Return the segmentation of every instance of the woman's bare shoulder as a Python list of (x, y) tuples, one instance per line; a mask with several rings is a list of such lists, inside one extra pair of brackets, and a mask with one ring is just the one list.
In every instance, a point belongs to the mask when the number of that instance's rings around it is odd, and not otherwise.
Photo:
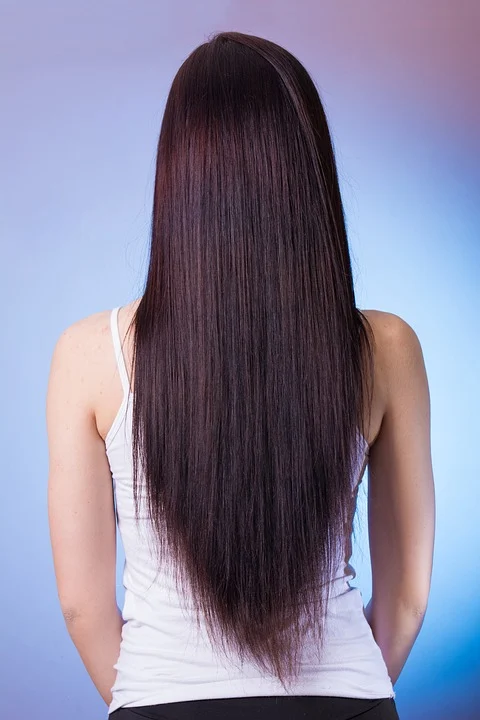
[[(69, 367), (71, 374), (71, 381), (81, 384), (85, 392), (89, 389), (88, 395), (95, 408), (110, 387), (115, 367), (115, 360), (113, 351), (111, 322), (112, 316), (112, 309), (107, 309), (90, 314), (74, 321), (62, 330), (57, 339), (53, 352), (53, 369), (56, 373), (59, 367)], [(129, 323), (140, 301), (136, 300), (121, 307), (118, 317), (118, 323), (120, 335), (123, 340)]]
[(411, 377), (423, 372), (423, 360), (419, 340), (413, 328), (402, 318), (396, 314), (374, 309), (361, 309), (361, 313), (367, 320), (373, 336), (374, 374), (373, 394), (369, 427), (369, 442), (371, 446), (376, 442), (387, 410), (402, 400), (405, 382), (409, 382)]
[(405, 319), (394, 313), (371, 309), (360, 311), (368, 320), (374, 336), (376, 360), (384, 382), (391, 386), (391, 375), (396, 373), (400, 368), (413, 371), (422, 355), (421, 345), (417, 334), (413, 328)]
[(408, 335), (414, 333), (413, 329), (403, 318), (396, 314), (390, 312), (373, 309), (362, 309), (360, 312), (365, 316), (371, 325), (374, 333), (378, 334), (380, 340), (389, 343), (404, 339)]

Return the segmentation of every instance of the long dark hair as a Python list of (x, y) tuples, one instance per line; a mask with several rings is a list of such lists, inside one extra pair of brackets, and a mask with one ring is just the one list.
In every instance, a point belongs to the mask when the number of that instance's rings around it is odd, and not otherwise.
[(285, 687), (297, 676), (302, 639), (307, 629), (315, 633), (321, 649), (329, 584), (348, 539), (358, 436), (370, 407), (373, 370), (373, 336), (365, 318), (356, 307), (350, 257), (333, 147), (325, 113), (315, 86), (302, 64), (283, 48), (265, 39), (226, 31), (199, 46), (184, 62), (173, 81), (166, 105), (158, 146), (149, 266), (144, 292), (134, 315), (133, 447), (135, 511), (139, 519), (142, 482), (160, 562), (173, 557), (177, 582), (191, 591), (197, 622), (202, 614), (211, 640), (276, 675)]

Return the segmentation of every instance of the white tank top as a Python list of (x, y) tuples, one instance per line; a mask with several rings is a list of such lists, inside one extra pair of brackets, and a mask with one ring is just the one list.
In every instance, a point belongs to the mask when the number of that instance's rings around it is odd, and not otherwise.
[[(202, 623), (199, 630), (187, 598), (177, 593), (172, 574), (165, 568), (158, 572), (151, 549), (153, 537), (144, 512), (137, 527), (134, 516), (132, 465), (132, 403), (133, 399), (119, 336), (117, 307), (111, 312), (111, 330), (118, 369), (124, 392), (123, 400), (105, 440), (106, 450), (112, 474), (118, 528), (125, 554), (123, 577), (125, 596), (122, 613), (124, 621), (119, 657), (114, 667), (117, 673), (108, 714), (120, 707), (131, 707), (192, 700), (249, 696), (281, 696), (287, 694), (278, 680), (234, 656), (219, 656), (209, 640)], [(383, 657), (365, 617), (363, 601), (360, 591), (348, 583), (355, 577), (355, 570), (344, 560), (332, 583), (331, 597), (327, 607), (325, 644), (320, 665), (312, 642), (306, 641), (302, 654), (301, 673), (290, 695), (319, 695), (373, 699), (395, 696)], [(358, 469), (353, 486), (355, 490), (368, 445), (362, 435)]]

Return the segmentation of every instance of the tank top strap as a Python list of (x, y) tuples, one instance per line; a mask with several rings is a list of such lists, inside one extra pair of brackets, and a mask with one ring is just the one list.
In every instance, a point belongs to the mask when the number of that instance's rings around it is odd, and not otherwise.
[(118, 317), (120, 306), (113, 308), (111, 315), (111, 331), (117, 366), (125, 396), (130, 393), (130, 383), (126, 367), (124, 355), (122, 349), (118, 323)]

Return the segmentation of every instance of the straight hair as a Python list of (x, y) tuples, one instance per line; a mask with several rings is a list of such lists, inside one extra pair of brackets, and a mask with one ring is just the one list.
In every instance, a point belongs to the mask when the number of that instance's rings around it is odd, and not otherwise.
[(373, 334), (367, 320), (356, 307), (350, 256), (333, 146), (326, 117), (317, 89), (303, 65), (289, 52), (269, 40), (234, 32), (221, 32), (194, 50), (180, 67), (169, 92), (158, 142), (149, 265), (143, 294), (133, 317), (133, 445), (135, 516), (138, 522), (142, 496), (146, 502), (159, 570), (171, 561), (178, 588), (191, 594), (197, 623), (203, 618), (210, 640), (227, 655), (231, 650), (277, 677), (286, 690), (298, 675), (304, 633), (314, 633), (321, 658), (331, 583), (348, 541), (354, 512), (354, 473), (358, 466), (359, 440), (369, 422), (373, 382)]

